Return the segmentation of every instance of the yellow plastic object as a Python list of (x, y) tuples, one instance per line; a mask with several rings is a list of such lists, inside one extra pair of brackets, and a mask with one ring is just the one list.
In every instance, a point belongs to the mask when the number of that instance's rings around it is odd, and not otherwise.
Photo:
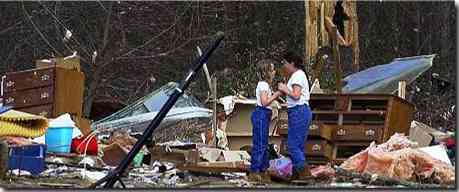
[(10, 110), (1, 114), (0, 115), (0, 136), (17, 136), (34, 138), (35, 137), (39, 137), (45, 134), (48, 127), (48, 119), (42, 116), (35, 115), (19, 111), (14, 110)]

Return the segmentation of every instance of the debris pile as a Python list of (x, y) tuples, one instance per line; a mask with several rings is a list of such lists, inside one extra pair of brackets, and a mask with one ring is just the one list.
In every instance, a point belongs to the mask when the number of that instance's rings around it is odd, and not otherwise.
[(416, 147), (416, 143), (411, 141), (405, 136), (401, 134), (395, 134), (385, 143), (378, 145), (376, 145), (373, 141), (368, 148), (358, 153), (342, 163), (340, 167), (346, 170), (373, 175), (377, 175), (404, 181), (429, 182), (440, 184), (450, 184), (455, 182), (455, 170), (453, 166), (432, 156)]

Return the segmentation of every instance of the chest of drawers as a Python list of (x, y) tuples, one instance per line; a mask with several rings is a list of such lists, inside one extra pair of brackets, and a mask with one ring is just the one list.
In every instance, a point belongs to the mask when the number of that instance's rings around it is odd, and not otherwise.
[(48, 117), (56, 117), (64, 113), (69, 113), (73, 115), (82, 116), (82, 111), (84, 88), (84, 74), (80, 72), (63, 68), (51, 67), (46, 68), (41, 68), (9, 73), (3, 76), (2, 86), (3, 90), (3, 101), (5, 106), (10, 106), (15, 109), (18, 110)]
[[(365, 148), (373, 141), (380, 143), (387, 141), (395, 132), (408, 134), (411, 121), (413, 120), (414, 106), (410, 103), (394, 95), (380, 94), (312, 94), (309, 101), (313, 116), (305, 146), (306, 160), (319, 158), (323, 163), (334, 162), (345, 159)], [(288, 118), (286, 106), (279, 111), (278, 131), (283, 138), (281, 153), (287, 153), (286, 140), (288, 136)]]

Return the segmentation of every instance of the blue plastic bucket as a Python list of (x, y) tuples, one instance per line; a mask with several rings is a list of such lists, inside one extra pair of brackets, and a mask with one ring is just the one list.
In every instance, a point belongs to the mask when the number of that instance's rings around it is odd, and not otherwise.
[(63, 153), (69, 153), (70, 151), (71, 144), (73, 131), (73, 127), (49, 127), (45, 135), (45, 142), (47, 146), (47, 150), (50, 152)]

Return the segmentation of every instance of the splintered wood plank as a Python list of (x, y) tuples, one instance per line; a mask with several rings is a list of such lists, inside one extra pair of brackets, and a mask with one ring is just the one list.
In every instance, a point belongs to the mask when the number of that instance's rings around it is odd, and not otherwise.
[(225, 172), (245, 172), (249, 171), (249, 166), (243, 163), (245, 162), (242, 161), (238, 161), (234, 162), (212, 162), (214, 163), (206, 162), (200, 162), (196, 164), (188, 164), (178, 165), (177, 168), (181, 170), (186, 170), (196, 172), (216, 173)]

